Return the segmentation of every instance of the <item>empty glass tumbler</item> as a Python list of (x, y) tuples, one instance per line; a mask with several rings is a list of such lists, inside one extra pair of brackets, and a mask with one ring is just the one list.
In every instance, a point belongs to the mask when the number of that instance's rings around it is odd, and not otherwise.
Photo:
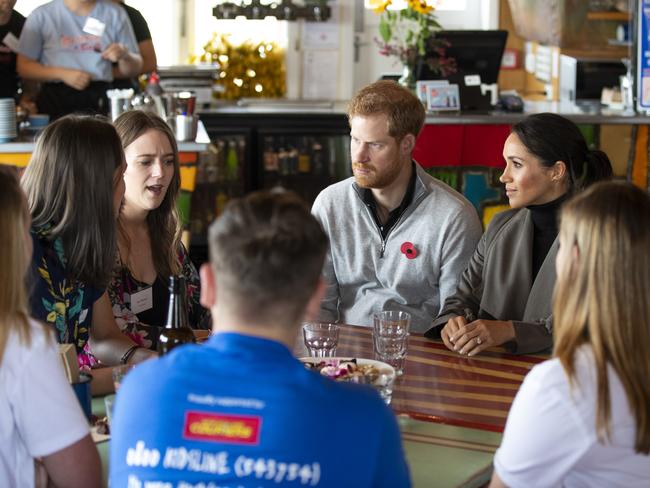
[(311, 357), (331, 357), (335, 356), (336, 348), (338, 343), (339, 331), (340, 328), (338, 324), (314, 322), (303, 323), (303, 331), (304, 343), (308, 350)]
[(395, 368), (396, 374), (400, 375), (403, 373), (405, 360), (407, 353), (408, 338), (411, 319), (410, 313), (402, 311), (383, 311), (374, 314), (373, 335), (373, 342), (376, 359), (391, 365)]

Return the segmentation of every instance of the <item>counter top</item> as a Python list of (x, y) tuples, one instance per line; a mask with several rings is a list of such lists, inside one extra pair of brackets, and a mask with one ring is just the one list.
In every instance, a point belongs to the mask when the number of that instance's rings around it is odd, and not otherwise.
[[(425, 123), (433, 125), (493, 125), (497, 124), (512, 125), (532, 113), (549, 112), (557, 113), (568, 118), (578, 124), (640, 125), (650, 124), (650, 116), (638, 114), (625, 115), (622, 111), (605, 108), (577, 106), (571, 103), (549, 102), (533, 102), (525, 101), (525, 113), (511, 113), (494, 111), (483, 113), (440, 112), (440, 113), (427, 112)], [(347, 103), (343, 101), (261, 100), (248, 100), (235, 103), (225, 103), (199, 111), (199, 115), (215, 116), (221, 114), (229, 116), (262, 114), (267, 115), (305, 115), (316, 116), (320, 114), (332, 116), (337, 115), (345, 116)], [(179, 152), (199, 152), (205, 150), (210, 140), (203, 123), (199, 122), (196, 141), (190, 142), (178, 142)], [(15, 142), (0, 144), (0, 153), (10, 154), (31, 153), (35, 147), (31, 136)]]
[(271, 99), (244, 99), (234, 102), (220, 102), (214, 106), (206, 109), (199, 110), (199, 114), (240, 114), (244, 115), (257, 113), (272, 114), (312, 114), (317, 113), (346, 115), (347, 102), (341, 101), (305, 100)]
[(450, 124), (504, 124), (508, 125), (513, 124), (534, 113), (550, 112), (559, 114), (578, 124), (602, 124), (625, 125), (635, 125), (650, 124), (650, 117), (634, 113), (626, 114), (621, 110), (617, 110), (595, 106), (579, 106), (572, 103), (537, 101), (525, 101), (524, 113), (517, 113), (494, 111), (484, 113), (438, 112), (440, 113), (427, 112), (425, 123), (437, 125)]
[[(570, 119), (579, 124), (610, 124), (631, 125), (650, 124), (650, 117), (639, 114), (625, 115), (623, 111), (595, 106), (579, 106), (573, 103), (550, 102), (544, 101), (526, 101), (524, 113), (514, 113), (495, 111), (482, 113), (460, 112), (427, 112), (425, 124), (512, 124), (533, 113), (550, 112), (557, 113)], [(200, 110), (198, 114), (211, 115), (235, 115), (274, 114), (282, 115), (319, 114), (346, 114), (347, 102), (343, 101), (274, 100), (248, 100), (237, 102), (222, 102), (212, 107)]]
[[(0, 154), (12, 154), (29, 153), (33, 152), (35, 144), (33, 135), (24, 134), (17, 142), (4, 143), (0, 144)], [(178, 146), (179, 152), (200, 152), (206, 150), (210, 140), (203, 124), (199, 121), (197, 132), (197, 136), (195, 141), (183, 142), (178, 142)]]

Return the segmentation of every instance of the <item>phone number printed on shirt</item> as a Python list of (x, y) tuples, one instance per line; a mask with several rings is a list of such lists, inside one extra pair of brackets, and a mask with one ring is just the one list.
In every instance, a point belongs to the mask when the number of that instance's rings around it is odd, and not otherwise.
[(299, 480), (304, 485), (317, 486), (320, 480), (320, 464), (316, 462), (310, 464), (306, 464), (278, 462), (273, 459), (258, 458), (254, 459), (241, 454), (236, 460), (234, 464), (234, 470), (237, 477), (245, 477), (254, 476), (258, 479), (272, 480), (276, 483), (280, 483), (284, 481), (289, 482)]

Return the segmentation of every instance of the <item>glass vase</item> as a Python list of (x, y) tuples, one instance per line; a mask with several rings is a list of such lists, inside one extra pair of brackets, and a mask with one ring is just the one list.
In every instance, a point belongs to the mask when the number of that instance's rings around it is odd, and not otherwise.
[(402, 74), (398, 81), (399, 84), (412, 91), (415, 91), (416, 83), (413, 66), (408, 64), (404, 64)]

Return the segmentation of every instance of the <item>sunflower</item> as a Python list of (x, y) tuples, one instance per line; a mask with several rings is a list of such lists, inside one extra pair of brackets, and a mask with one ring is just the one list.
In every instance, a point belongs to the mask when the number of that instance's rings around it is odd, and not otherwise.
[(369, 0), (370, 7), (372, 8), (375, 13), (380, 14), (384, 12), (388, 6), (390, 6), (392, 2), (392, 0)]
[(427, 0), (407, 0), (410, 8), (419, 13), (425, 15), (434, 9), (434, 7), (427, 4)]

